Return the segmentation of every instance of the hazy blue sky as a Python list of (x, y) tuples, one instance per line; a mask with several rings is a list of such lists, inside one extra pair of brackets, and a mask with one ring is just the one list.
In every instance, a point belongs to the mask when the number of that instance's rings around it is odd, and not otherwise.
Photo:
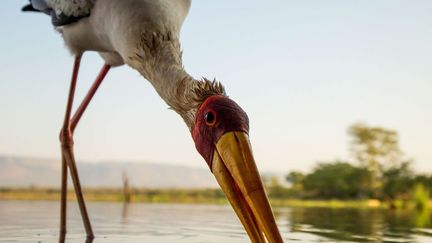
[[(258, 165), (262, 170), (285, 172), (293, 169), (308, 170), (318, 161), (349, 158), (347, 128), (356, 121), (398, 130), (400, 137), (401, 147), (408, 157), (415, 158), (417, 170), (432, 172), (432, 1), (399, 0), (361, 1), (332, 0), (300, 1), (226, 1), (194, 1), (181, 33), (185, 67), (195, 77), (215, 77), (223, 82), (228, 92), (249, 114), (251, 126), (250, 136)], [(1, 4), (0, 41), (0, 154), (35, 156), (60, 158), (58, 135), (63, 117), (73, 58), (64, 47), (62, 39), (51, 27), (49, 18), (36, 14), (23, 14), (19, 10), (26, 0), (3, 0)], [(196, 151), (189, 133), (179, 116), (167, 108), (148, 82), (130, 67), (119, 67), (111, 71), (77, 129), (75, 138), (76, 158), (86, 161), (114, 160), (145, 161), (190, 165), (205, 168), (206, 164)], [(103, 63), (96, 53), (87, 53), (83, 59), (77, 93), (79, 99), (84, 95)]]

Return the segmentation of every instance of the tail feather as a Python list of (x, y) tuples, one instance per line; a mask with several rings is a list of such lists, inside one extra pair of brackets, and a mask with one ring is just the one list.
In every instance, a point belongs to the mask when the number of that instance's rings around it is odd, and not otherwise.
[(34, 8), (32, 4), (31, 3), (27, 5), (24, 6), (24, 8), (23, 6), (21, 10), (25, 12), (29, 11), (32, 12), (42, 12), (39, 10)]
[(42, 12), (49, 14), (48, 13), (50, 9), (51, 11), (51, 7), (47, 4), (46, 0), (29, 0), (30, 3), (22, 8), (22, 11)]
[[(79, 16), (74, 16), (73, 14), (67, 15), (60, 11), (57, 13), (51, 6), (47, 4), (46, 0), (29, 0), (30, 4), (24, 6), (21, 10), (25, 12), (41, 12), (46, 14), (50, 16), (51, 17), (51, 21), (54, 26), (61, 26), (69, 24), (76, 22), (82, 18), (90, 16), (90, 12), (86, 14), (82, 14)], [(76, 3), (77, 2), (71, 2), (77, 6), (74, 6), (78, 8), (81, 6)], [(67, 1), (71, 1), (73, 0), (69, 0)]]

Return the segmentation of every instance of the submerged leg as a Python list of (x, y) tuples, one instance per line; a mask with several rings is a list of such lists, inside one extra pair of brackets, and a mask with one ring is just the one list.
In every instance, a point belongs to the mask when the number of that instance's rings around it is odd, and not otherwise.
[(60, 224), (60, 233), (59, 242), (62, 243), (65, 241), (66, 227), (66, 222), (67, 214), (66, 216), (67, 210), (66, 206), (67, 200), (67, 163), (62, 152), (62, 157), (61, 178), (61, 195)]
[[(62, 155), (61, 178), (61, 196), (60, 219), (60, 229), (59, 242), (62, 243), (65, 241), (66, 228), (67, 204), (67, 162), (62, 150)], [(75, 58), (72, 75), (69, 91), (64, 122), (62, 131), (60, 135), (60, 139), (62, 142), (62, 148), (63, 146), (63, 130), (66, 130), (69, 125), (69, 119), (71, 112), (74, 94), (81, 60), (81, 56), (76, 56)]]
[(67, 146), (62, 146), (62, 153), (66, 160), (69, 168), (76, 195), (83, 221), (87, 236), (88, 239), (93, 239), (94, 235), (92, 229), (90, 220), (87, 211), (84, 199), (76, 165), (73, 150), (73, 145), (69, 145), (69, 142)]
[(81, 117), (110, 68), (110, 65), (104, 65), (100, 73), (73, 117), (71, 118), (71, 113), (74, 97), (77, 76), (81, 57), (77, 55), (75, 62), (74, 70), (71, 83), (63, 127), (60, 134), (60, 138), (62, 150), (62, 195), (60, 237), (60, 242), (64, 242), (66, 227), (66, 211), (67, 177), (66, 168), (63, 172), (63, 168), (69, 167), (76, 195), (83, 221), (87, 236), (87, 240), (91, 241), (94, 237), (89, 217), (87, 211), (81, 187), (73, 150), (73, 132), (77, 125)]

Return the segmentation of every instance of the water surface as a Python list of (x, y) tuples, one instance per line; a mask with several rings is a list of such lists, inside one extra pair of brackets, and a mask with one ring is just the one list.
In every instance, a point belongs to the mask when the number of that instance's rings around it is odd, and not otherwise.
[[(248, 238), (230, 206), (212, 205), (147, 204), (130, 204), (89, 202), (88, 207), (96, 236), (95, 243), (104, 242), (232, 242), (249, 242)], [(280, 230), (286, 242), (400, 242), (432, 242), (431, 216), (429, 212), (419, 212), (357, 209), (292, 208), (275, 208), (276, 219)], [(51, 201), (0, 201), (0, 242), (58, 242), (59, 202)], [(68, 229), (67, 242), (84, 242), (85, 235), (78, 209), (76, 202), (68, 202)]]

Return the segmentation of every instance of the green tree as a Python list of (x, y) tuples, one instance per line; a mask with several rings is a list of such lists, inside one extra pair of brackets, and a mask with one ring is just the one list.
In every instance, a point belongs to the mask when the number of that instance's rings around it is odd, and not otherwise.
[(327, 198), (340, 198), (342, 199), (363, 197), (369, 193), (368, 190), (369, 171), (367, 169), (353, 166), (345, 162), (338, 161), (331, 163), (320, 163), (313, 172), (307, 175), (304, 179), (304, 188), (307, 194), (312, 197)]
[(414, 174), (410, 168), (411, 162), (407, 161), (400, 164), (401, 165), (396, 165), (388, 168), (383, 171), (382, 176), (383, 185), (382, 190), (383, 196), (389, 200), (392, 207), (395, 207), (394, 200), (398, 198), (406, 198), (410, 191), (412, 187)]
[(293, 187), (297, 188), (302, 189), (303, 185), (303, 183), (305, 176), (303, 173), (296, 171), (291, 171), (285, 178), (285, 180), (290, 183), (291, 183), (292, 187)]
[(429, 208), (429, 192), (425, 187), (423, 184), (419, 183), (415, 185), (413, 192), (414, 199), (415, 205), (417, 210), (425, 210)]
[(291, 186), (289, 191), (290, 196), (297, 197), (302, 197), (303, 195), (304, 189), (303, 187), (305, 176), (303, 173), (295, 171), (293, 171), (286, 175), (285, 180), (291, 184)]
[(349, 128), (349, 134), (352, 138), (351, 145), (351, 151), (359, 164), (365, 167), (369, 170), (370, 174), (369, 183), (374, 197), (379, 196), (383, 185), (380, 181), (384, 167), (394, 166), (400, 165), (402, 160), (401, 158), (402, 154), (399, 148), (398, 141), (398, 136), (396, 131), (382, 128), (380, 127), (370, 127), (361, 123), (357, 123)]
[(269, 197), (274, 198), (280, 199), (285, 197), (287, 196), (287, 192), (286, 188), (283, 187), (279, 181), (279, 180), (277, 177), (273, 176), (267, 181), (266, 187)]
[(421, 175), (416, 175), (413, 180), (414, 180), (413, 184), (421, 184), (425, 186), (429, 190), (429, 194), (432, 195), (432, 175), (431, 175), (419, 174)]

